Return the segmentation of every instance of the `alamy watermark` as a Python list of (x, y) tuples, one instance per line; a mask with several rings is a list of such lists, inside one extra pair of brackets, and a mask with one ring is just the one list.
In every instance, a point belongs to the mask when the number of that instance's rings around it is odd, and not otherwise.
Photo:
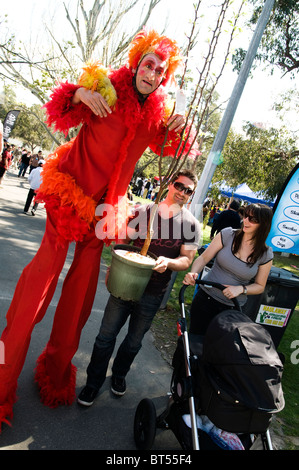
[(299, 364), (299, 340), (294, 340), (291, 344), (291, 349), (294, 349), (290, 357), (290, 360), (292, 364), (297, 365)]
[[(121, 197), (116, 210), (115, 205), (105, 204), (99, 204), (96, 209), (96, 215), (101, 219), (96, 223), (95, 231), (97, 238), (103, 240), (107, 238), (114, 239), (117, 232), (117, 239), (127, 239), (128, 237), (132, 240), (140, 239), (145, 240), (147, 235), (148, 215), (143, 205), (141, 211), (137, 205), (133, 210), (134, 215), (130, 214)], [(190, 243), (200, 244), (202, 235), (195, 230), (195, 226), (191, 218), (185, 213), (184, 217), (182, 211), (178, 211), (176, 205), (172, 206), (163, 205), (159, 206), (159, 213), (161, 217), (161, 222), (156, 215), (153, 220), (153, 230), (152, 239), (155, 240), (183, 239)], [(126, 224), (122, 222), (131, 217), (130, 216), (134, 217)], [(154, 205), (151, 205), (150, 211), (154, 210)]]

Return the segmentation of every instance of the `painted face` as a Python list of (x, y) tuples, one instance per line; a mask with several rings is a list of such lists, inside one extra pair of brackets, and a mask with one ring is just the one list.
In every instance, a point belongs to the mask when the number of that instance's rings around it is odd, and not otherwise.
[[(139, 92), (144, 95), (147, 95), (155, 91), (162, 81), (167, 68), (166, 62), (161, 60), (156, 54), (150, 53), (143, 58), (140, 63), (138, 67), (136, 78), (136, 86)], [(137, 72), (134, 68), (133, 73)]]
[(175, 182), (169, 185), (169, 189), (168, 194), (169, 200), (171, 200), (172, 204), (177, 204), (181, 206), (185, 205), (188, 201), (194, 189), (194, 182), (186, 176), (181, 175)]

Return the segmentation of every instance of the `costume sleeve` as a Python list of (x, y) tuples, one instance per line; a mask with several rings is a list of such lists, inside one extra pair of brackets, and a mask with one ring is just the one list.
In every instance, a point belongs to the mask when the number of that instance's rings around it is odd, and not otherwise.
[(44, 105), (47, 115), (47, 125), (50, 126), (54, 125), (54, 130), (62, 132), (66, 135), (70, 128), (79, 126), (83, 122), (89, 121), (93, 112), (82, 102), (75, 105), (72, 104), (73, 97), (77, 89), (81, 86), (67, 82), (61, 84), (56, 88), (54, 89), (49, 102)]
[(78, 88), (83, 87), (100, 93), (105, 99), (111, 108), (115, 105), (117, 98), (116, 92), (109, 78), (109, 71), (99, 62), (89, 62), (83, 67), (83, 71), (79, 79), (78, 84), (73, 84), (66, 82), (61, 84), (53, 90), (50, 101), (44, 105), (47, 113), (47, 124), (50, 126), (54, 124), (55, 131), (60, 131), (66, 134), (71, 127), (76, 127), (85, 122), (89, 122), (93, 114), (90, 108), (81, 102), (75, 105), (72, 104), (72, 100), (75, 93)]
[[(175, 131), (168, 131), (166, 140), (163, 151), (163, 156), (169, 156), (173, 157), (184, 156), (188, 153), (188, 158), (195, 160), (196, 156), (200, 154), (196, 140), (194, 140), (195, 134), (194, 130), (187, 126), (185, 130), (183, 138), (181, 142), (181, 134)], [(162, 148), (164, 143), (167, 130), (166, 125), (161, 124), (158, 132), (154, 141), (149, 146), (154, 153), (161, 155)]]

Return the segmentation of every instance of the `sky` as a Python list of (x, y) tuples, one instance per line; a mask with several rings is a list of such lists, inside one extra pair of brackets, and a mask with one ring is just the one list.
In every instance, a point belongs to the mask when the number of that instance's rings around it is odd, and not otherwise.
[[(294, 82), (288, 76), (281, 78), (281, 71), (276, 71), (272, 77), (267, 71), (253, 71), (253, 78), (248, 78), (232, 124), (233, 129), (240, 130), (245, 121), (261, 122), (267, 125), (280, 125), (276, 113), (271, 109), (273, 103), (279, 94), (294, 86)], [(25, 9), (23, 0), (10, 0), (1, 6), (2, 14), (7, 13), (11, 25), (11, 29), (18, 32), (22, 37), (30, 35), (30, 31), (40, 31), (42, 37), (43, 21), (46, 12), (47, 20), (55, 13), (55, 21), (61, 21), (62, 31), (65, 20), (62, 0), (38, 0), (26, 0)], [(190, 21), (193, 17), (193, 8), (194, 0), (162, 0), (162, 4), (157, 7), (150, 24), (157, 29), (162, 28), (167, 20), (167, 35), (176, 38), (179, 43), (183, 40), (185, 34), (190, 28)], [(238, 76), (228, 66), (219, 84), (218, 91), (221, 95), (221, 102), (226, 102), (229, 98)], [(205, 19), (201, 23), (202, 37), (206, 37), (204, 27), (208, 27), (211, 4), (210, 0), (203, 0), (203, 6), (200, 11), (204, 11)], [(252, 36), (242, 35), (235, 45), (239, 46), (238, 41), (246, 48), (249, 44)], [(31, 94), (25, 93), (23, 97), (26, 102)], [(295, 120), (290, 116), (291, 124)], [(66, 0), (66, 4), (70, 4), (70, 0)], [(61, 16), (56, 14), (61, 10)], [(213, 0), (214, 5), (218, 0)], [(192, 59), (196, 62), (196, 56)]]

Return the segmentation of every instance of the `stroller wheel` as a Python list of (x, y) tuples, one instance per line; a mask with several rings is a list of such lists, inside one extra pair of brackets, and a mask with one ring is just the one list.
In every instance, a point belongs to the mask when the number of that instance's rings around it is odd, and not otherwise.
[(150, 399), (144, 398), (146, 399), (141, 400), (137, 408), (135, 413), (134, 426), (134, 437), (137, 448), (143, 450), (150, 450), (154, 441), (156, 432), (156, 411), (154, 403)]

